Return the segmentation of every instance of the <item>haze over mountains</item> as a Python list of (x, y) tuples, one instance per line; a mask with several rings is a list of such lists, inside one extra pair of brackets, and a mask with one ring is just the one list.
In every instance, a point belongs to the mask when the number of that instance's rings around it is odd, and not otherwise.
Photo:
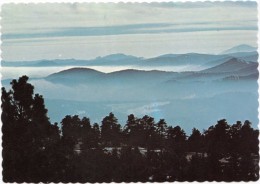
[(255, 61), (256, 63), (258, 57), (257, 48), (246, 45), (240, 45), (224, 51), (220, 55), (204, 54), (193, 53), (181, 54), (167, 54), (152, 58), (145, 58), (137, 57), (129, 55), (121, 54), (113, 54), (106, 56), (102, 57), (98, 57), (94, 59), (90, 60), (82, 60), (68, 59), (64, 60), (60, 59), (54, 60), (27, 61), (2, 61), (2, 67), (46, 67), (69, 66), (115, 66), (134, 65), (142, 67), (161, 66), (176, 66), (191, 65), (210, 66), (220, 64), (220, 62), (224, 62), (233, 57), (247, 61)]
[(52, 82), (57, 82), (66, 84), (70, 81), (72, 81), (74, 85), (83, 83), (88, 82), (92, 83), (97, 81), (102, 82), (114, 81), (119, 79), (127, 82), (133, 81), (135, 83), (137, 79), (140, 83), (143, 79), (145, 83), (150, 80), (155, 81), (172, 80), (174, 79), (179, 81), (184, 79), (191, 78), (192, 80), (200, 78), (200, 81), (204, 77), (215, 76), (215, 79), (220, 79), (225, 77), (234, 76), (234, 75), (239, 76), (255, 75), (257, 80), (258, 76), (258, 72), (257, 69), (258, 63), (254, 62), (249, 62), (235, 58), (232, 58), (214, 67), (195, 72), (168, 72), (156, 70), (149, 71), (128, 69), (129, 70), (124, 70), (115, 72), (107, 73), (100, 72), (92, 69), (86, 68), (73, 68), (49, 75), (45, 79)]
[[(257, 80), (259, 75), (257, 70), (258, 64), (257, 60), (258, 54), (253, 47), (242, 45), (228, 50), (218, 55), (190, 53), (186, 54), (169, 54), (147, 59), (121, 54), (115, 54), (103, 57), (99, 57), (93, 60), (60, 60), (46, 61), (48, 60), (25, 62), (14, 62), (10, 63), (6, 61), (2, 62), (3, 68), (27, 67), (28, 71), (35, 68), (54, 68), (58, 66), (72, 66), (63, 70), (55, 72), (43, 77), (31, 78), (30, 82), (34, 85), (36, 91), (44, 96), (51, 120), (59, 122), (65, 115), (72, 114), (77, 114), (81, 116), (88, 116), (93, 121), (98, 122), (110, 112), (113, 111), (120, 121), (125, 121), (128, 115), (132, 113), (140, 117), (146, 115), (150, 115), (156, 118), (157, 122), (160, 118), (165, 118), (168, 123), (173, 125), (180, 124), (186, 131), (190, 131), (194, 126), (202, 129), (220, 119), (225, 118), (232, 122), (239, 120), (250, 120), (256, 128), (258, 121), (258, 92), (257, 94), (258, 87)], [(125, 66), (126, 69), (113, 72), (104, 72), (92, 69), (91, 66), (114, 67)], [(10, 79), (2, 80), (2, 84), (5, 86), (9, 85)], [(127, 66), (136, 66), (132, 68), (127, 69)], [(165, 67), (170, 70), (164, 71)], [(237, 50), (242, 52), (232, 52)]]

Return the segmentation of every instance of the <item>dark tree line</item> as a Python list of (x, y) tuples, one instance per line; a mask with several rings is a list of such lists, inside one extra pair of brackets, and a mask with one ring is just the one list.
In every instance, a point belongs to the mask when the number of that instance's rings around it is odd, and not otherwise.
[(42, 95), (34, 94), (34, 87), (28, 83), (28, 77), (24, 76), (11, 82), (11, 90), (2, 89), (2, 129), (3, 135), (2, 140), (3, 152), (3, 181), (8, 182), (113, 182), (180, 181), (254, 181), (259, 179), (258, 129), (252, 129), (250, 121), (240, 122), (231, 125), (224, 119), (219, 121), (213, 126), (202, 132), (194, 128), (191, 135), (187, 136), (184, 130), (179, 126), (168, 126), (164, 119), (157, 122), (151, 117), (146, 115), (140, 119), (132, 114), (128, 116), (125, 126), (121, 126), (112, 112), (102, 120), (101, 125), (97, 123), (91, 124), (90, 119), (85, 117), (81, 118), (77, 115), (65, 117), (61, 122), (59, 128), (58, 123), (51, 124), (49, 120)]

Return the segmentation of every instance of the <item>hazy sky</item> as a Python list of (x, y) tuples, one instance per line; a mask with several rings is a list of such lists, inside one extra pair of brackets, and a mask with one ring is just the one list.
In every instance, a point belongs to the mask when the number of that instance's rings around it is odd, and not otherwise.
[(105, 4), (97, 3), (71, 4), (67, 3), (59, 4), (6, 4), (2, 6), (2, 58), (5, 60), (28, 60), (70, 58), (81, 59), (89, 59), (115, 53), (123, 53), (147, 58), (170, 53), (185, 53), (189, 52), (210, 53), (218, 53), (231, 47), (241, 44), (247, 44), (253, 46), (257, 46), (257, 6), (256, 2), (187, 2), (183, 3), (142, 3), (126, 4), (122, 3), (116, 4), (111, 3)]

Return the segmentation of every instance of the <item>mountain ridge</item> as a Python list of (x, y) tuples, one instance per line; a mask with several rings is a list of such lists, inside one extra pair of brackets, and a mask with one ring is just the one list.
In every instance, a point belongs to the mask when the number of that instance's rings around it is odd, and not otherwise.
[(246, 62), (246, 61), (235, 58), (232, 58), (227, 61), (216, 66), (200, 71), (200, 72), (209, 73), (220, 73), (231, 72), (235, 72), (239, 70), (243, 69), (249, 66), (250, 66), (250, 63), (252, 66), (252, 63)]
[(245, 44), (240, 44), (242, 45), (238, 45), (226, 50), (221, 52), (220, 54), (228, 54), (242, 52), (250, 52), (257, 51), (257, 47), (255, 47)]
[(143, 67), (144, 66), (173, 66), (190, 65), (194, 65), (211, 66), (219, 64), (223, 62), (231, 57), (235, 57), (248, 61), (257, 62), (258, 54), (255, 50), (251, 52), (241, 52), (221, 54), (216, 55), (212, 54), (189, 53), (183, 54), (166, 54), (155, 57), (149, 58), (145, 58), (128, 55), (120, 53), (116, 54), (113, 54), (88, 60), (74, 59), (59, 59), (47, 60), (25, 61), (7, 61), (3, 60), (0, 64), (4, 67), (46, 67), (69, 66), (127, 66), (131, 65)]

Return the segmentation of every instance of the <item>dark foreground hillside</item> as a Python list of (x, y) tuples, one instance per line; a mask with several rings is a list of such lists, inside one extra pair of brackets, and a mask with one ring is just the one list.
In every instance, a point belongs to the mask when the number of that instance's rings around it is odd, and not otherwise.
[(130, 113), (123, 128), (112, 112), (99, 123), (91, 123), (88, 117), (80, 118), (76, 115), (63, 117), (59, 127), (57, 123), (51, 124), (47, 115), (43, 97), (38, 94), (34, 94), (34, 87), (28, 83), (28, 77), (24, 76), (11, 82), (12, 89), (8, 91), (2, 87), (2, 111), (3, 153), (3, 181), (8, 182), (127, 182), (200, 181), (255, 181), (259, 179), (259, 161), (258, 140), (259, 130), (253, 129), (249, 121), (242, 122), (238, 121), (230, 125), (225, 119), (219, 120), (216, 124), (201, 132), (193, 127), (192, 134), (188, 136), (180, 126), (168, 126), (164, 119), (155, 122), (154, 118), (146, 115), (140, 118)]

